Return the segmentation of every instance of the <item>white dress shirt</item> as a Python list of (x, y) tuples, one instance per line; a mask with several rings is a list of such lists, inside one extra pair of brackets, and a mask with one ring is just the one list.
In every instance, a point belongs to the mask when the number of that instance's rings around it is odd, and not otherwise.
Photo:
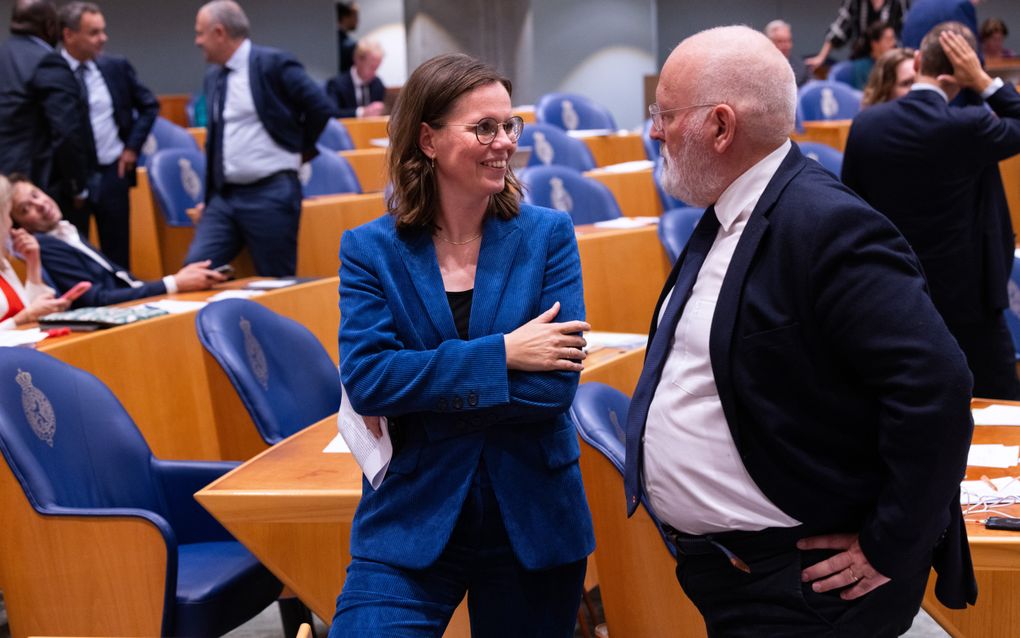
[(105, 167), (118, 161), (125, 147), (119, 136), (114, 116), (112, 97), (102, 74), (93, 60), (82, 63), (68, 53), (65, 49), (61, 49), (61, 54), (70, 66), (72, 71), (77, 75), (79, 66), (85, 65), (84, 80), (88, 93), (88, 103), (90, 119), (98, 163)]
[[(10, 286), (26, 307), (36, 299), (46, 293), (52, 294), (53, 290), (46, 285), (29, 282), (23, 286), (9, 261), (0, 254), (0, 275)], [(0, 293), (0, 317), (6, 315), (10, 306), (6, 296)], [(0, 330), (10, 330), (17, 327), (13, 316), (0, 322)]]
[[(925, 82), (915, 82), (911, 87), (911, 91), (927, 90), (939, 94), (946, 102), (950, 102), (948, 96), (939, 86)], [(980, 93), (981, 97), (986, 100), (997, 91), (1004, 86), (1003, 78), (995, 77), (987, 88)]]
[(231, 71), (227, 77), (227, 88), (223, 116), (223, 157), (225, 182), (232, 184), (248, 184), (262, 179), (282, 170), (298, 170), (301, 165), (301, 154), (288, 151), (277, 144), (264, 128), (256, 110), (249, 80), (249, 61), (251, 50), (251, 41), (246, 38), (225, 65)]
[[(61, 240), (83, 253), (113, 275), (133, 288), (141, 288), (145, 283), (136, 279), (126, 271), (118, 268), (90, 246), (81, 240), (78, 230), (71, 224), (65, 220), (61, 220), (55, 228), (46, 234)], [(176, 280), (172, 274), (161, 278), (169, 295), (177, 292)]]
[(660, 520), (681, 531), (693, 534), (796, 526), (800, 523), (783, 512), (765, 496), (751, 478), (741, 460), (726, 420), (715, 382), (709, 348), (710, 329), (722, 283), (744, 228), (761, 195), (790, 149), (792, 142), (786, 142), (734, 181), (722, 194), (714, 207), (721, 226), (701, 268), (689, 299), (678, 322), (672, 344), (648, 412), (643, 449), (644, 484), (649, 503)]

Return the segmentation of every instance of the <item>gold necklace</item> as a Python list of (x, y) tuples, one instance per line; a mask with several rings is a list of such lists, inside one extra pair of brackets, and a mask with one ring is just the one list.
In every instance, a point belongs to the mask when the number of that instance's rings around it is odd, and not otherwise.
[(455, 241), (447, 239), (437, 232), (435, 235), (441, 240), (449, 244), (454, 245), (465, 245), (473, 242), (479, 239), (482, 235), (482, 232), (473, 237), (463, 241)]

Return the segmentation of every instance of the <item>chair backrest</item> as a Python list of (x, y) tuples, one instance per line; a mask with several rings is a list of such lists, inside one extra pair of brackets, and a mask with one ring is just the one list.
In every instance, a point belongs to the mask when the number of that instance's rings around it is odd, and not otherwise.
[(1014, 346), (1017, 353), (1016, 358), (1020, 362), (1020, 258), (1014, 255), (1013, 265), (1010, 278), (1007, 284), (1008, 302), (1010, 303), (1004, 312), (1008, 328), (1012, 337)]
[(835, 64), (830, 68), (826, 79), (830, 82), (840, 82), (852, 87), (854, 78), (853, 61), (849, 60), (844, 60)]
[(567, 166), (579, 171), (586, 171), (595, 168), (595, 162), (591, 152), (588, 147), (583, 141), (570, 137), (560, 128), (546, 123), (530, 123), (525, 126), (518, 143), (518, 147), (530, 147), (532, 151), (527, 166), (546, 165), (556, 165)]
[(597, 544), (595, 554), (605, 616), (611, 636), (651, 636), (668, 635), (682, 627), (684, 636), (705, 636), (703, 620), (695, 607), (684, 595), (674, 575), (675, 559), (657, 524), (645, 508), (638, 508), (633, 518), (627, 519), (622, 477), (625, 447), (623, 440), (630, 398), (614, 388), (595, 382), (580, 384), (569, 412), (581, 439), (581, 469), (592, 514)]
[(653, 181), (658, 195), (662, 204), (663, 210), (669, 210), (675, 208), (687, 207), (686, 203), (678, 199), (667, 193), (663, 186), (663, 182), (664, 158), (660, 155), (655, 161), (653, 172)]
[(140, 150), (138, 161), (138, 166), (148, 166), (153, 155), (159, 151), (174, 148), (182, 148), (200, 151), (197, 141), (187, 130), (162, 117), (157, 117), (148, 137)]
[(26, 496), (36, 510), (50, 506), (81, 508), (137, 508), (164, 514), (162, 491), (153, 473), (151, 451), (130, 417), (109, 389), (94, 376), (60, 361), (49, 355), (25, 348), (0, 348), (0, 406), (0, 451), (19, 481)]
[(658, 232), (660, 240), (671, 262), (674, 264), (689, 240), (696, 226), (704, 213), (704, 209), (691, 207), (680, 207), (665, 211), (662, 215), (658, 227)]
[(355, 148), (352, 138), (344, 125), (335, 119), (329, 119), (316, 143), (322, 147), (335, 151), (350, 150)]
[(661, 143), (657, 140), (651, 138), (652, 119), (648, 118), (644, 123), (641, 134), (643, 144), (647, 158), (652, 161), (657, 161), (660, 157), (660, 147)]
[(150, 159), (148, 170), (150, 184), (156, 203), (170, 226), (187, 227), (194, 225), (185, 212), (204, 201), (206, 157), (195, 148), (171, 148), (156, 152)]
[(347, 160), (339, 155), (334, 151), (320, 146), (318, 155), (309, 162), (302, 164), (298, 174), (304, 198), (320, 195), (362, 192), (359, 180)]
[(823, 167), (834, 175), (838, 179), (840, 179), (843, 160), (843, 154), (829, 145), (815, 142), (799, 142), (798, 145), (801, 151), (805, 156), (818, 162)]
[(525, 188), (525, 201), (534, 204), (568, 212), (575, 225), (587, 224), (621, 217), (622, 213), (611, 191), (601, 183), (584, 177), (578, 171), (562, 166), (537, 166), (524, 169), (517, 175)]
[(337, 411), (340, 404), (339, 374), (336, 367), (316, 337), (304, 326), (257, 303), (246, 300), (232, 299), (209, 304), (197, 313), (196, 326), (200, 342), (222, 368), (236, 390), (264, 441), (271, 445)]
[(537, 122), (552, 124), (566, 130), (593, 129), (609, 129), (613, 130), (617, 128), (615, 120), (609, 110), (583, 95), (557, 92), (543, 95), (535, 108)]
[(808, 84), (801, 88), (798, 99), (802, 120), (809, 121), (851, 119), (861, 111), (861, 93), (849, 86), (840, 82), (818, 82)]

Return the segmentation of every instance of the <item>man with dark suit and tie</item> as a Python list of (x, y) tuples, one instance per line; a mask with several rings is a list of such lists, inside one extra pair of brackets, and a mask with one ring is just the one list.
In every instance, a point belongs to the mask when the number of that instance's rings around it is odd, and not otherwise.
[(88, 205), (68, 216), (81, 233), (88, 233), (88, 218), (95, 213), (101, 247), (116, 263), (129, 267), (129, 190), (135, 183), (135, 168), (139, 153), (159, 113), (159, 103), (155, 95), (138, 81), (134, 68), (125, 58), (101, 54), (107, 39), (104, 17), (96, 3), (75, 1), (60, 8), (60, 18), (63, 46), (61, 52), (78, 81), (84, 102), (88, 105), (90, 126), (98, 169), (97, 177), (91, 181)]
[(189, 264), (176, 273), (153, 281), (141, 281), (82, 237), (74, 226), (63, 219), (62, 212), (55, 201), (23, 175), (14, 174), (10, 177), (13, 187), (11, 218), (15, 227), (23, 228), (33, 234), (38, 240), (43, 267), (60, 292), (68, 292), (79, 282), (88, 281), (93, 285), (73, 303), (74, 307), (103, 306), (163, 294), (208, 289), (214, 284), (225, 280), (224, 276), (210, 269), (208, 261)]
[[(989, 77), (979, 65), (973, 33), (959, 22), (940, 23), (925, 37), (915, 59), (917, 77), (909, 95), (865, 110), (852, 122), (842, 168), (843, 182), (897, 225), (921, 260), (935, 304), (966, 356), (974, 378), (974, 396), (1020, 400), (1013, 342), (1001, 311), (1008, 305), (1007, 287), (1013, 261), (1014, 237), (997, 163), (1020, 152), (1020, 96), (1012, 86)], [(988, 106), (952, 107), (947, 103), (965, 88), (986, 99)]]
[(66, 62), (54, 48), (58, 35), (57, 9), (50, 0), (16, 0), (13, 7), (9, 38), (0, 47), (0, 173), (8, 174), (16, 172), (28, 175), (68, 210), (82, 206), (88, 193), (87, 183), (93, 169), (91, 146), (85, 107), (81, 100), (78, 86)]
[(383, 58), (383, 51), (380, 45), (372, 40), (360, 40), (354, 52), (354, 63), (349, 72), (341, 73), (329, 80), (326, 86), (326, 93), (334, 101), (339, 117), (357, 117), (382, 115), (385, 109), (384, 102), (386, 89), (376, 74)]
[(788, 138), (795, 120), (796, 84), (788, 62), (764, 35), (742, 26), (706, 30), (678, 44), (664, 65), (651, 109), (653, 137), (663, 143), (665, 188), (675, 197), (707, 209), (669, 277), (653, 317), (645, 363), (628, 413), (625, 482), (629, 514), (642, 502), (657, 516), (676, 548), (678, 581), (705, 618), (710, 636), (895, 636), (908, 628), (918, 610), (933, 562), (940, 575), (935, 592), (946, 605), (962, 607), (977, 596), (958, 497), (971, 435), (970, 376), (962, 354), (930, 300), (918, 260), (894, 226), (797, 149)]
[(259, 276), (293, 276), (296, 265), (296, 247), (302, 195), (297, 173), (302, 163), (317, 155), (316, 142), (335, 109), (319, 85), (309, 78), (300, 63), (289, 53), (252, 44), (249, 38), (249, 21), (240, 6), (231, 0), (215, 0), (204, 5), (197, 13), (195, 42), (212, 66), (204, 79), (208, 113), (206, 201), (185, 262), (211, 260), (216, 267), (228, 263), (246, 245)]

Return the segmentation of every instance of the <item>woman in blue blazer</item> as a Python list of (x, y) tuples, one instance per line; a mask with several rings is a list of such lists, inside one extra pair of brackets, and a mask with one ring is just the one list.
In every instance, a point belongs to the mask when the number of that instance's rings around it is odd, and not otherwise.
[(521, 188), (508, 165), (523, 124), (511, 111), (510, 82), (488, 66), (461, 54), (435, 57), (413, 71), (390, 120), (389, 172), (394, 189), (389, 201), (390, 214), (344, 234), (341, 244), (339, 343), (342, 381), (355, 411), (388, 417), (395, 450), (385, 478), (375, 491), (366, 481), (352, 528), (350, 565), (329, 636), (440, 636), (466, 592), (473, 636), (571, 636), (582, 590), (586, 558), (595, 544), (578, 464), (579, 446), (567, 414), (582, 367), (585, 323), (579, 259), (571, 219), (565, 214), (520, 203)]

